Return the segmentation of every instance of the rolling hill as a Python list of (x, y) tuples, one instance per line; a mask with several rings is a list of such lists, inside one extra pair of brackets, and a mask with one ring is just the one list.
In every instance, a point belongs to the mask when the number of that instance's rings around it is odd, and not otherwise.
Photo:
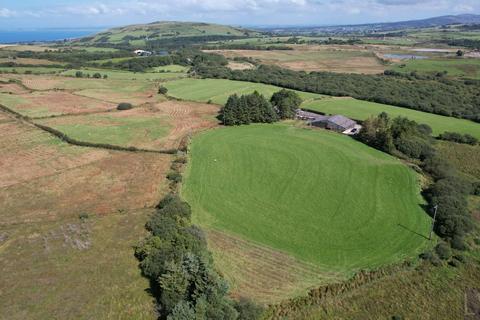
[(228, 38), (258, 36), (259, 32), (241, 28), (229, 26), (197, 22), (159, 21), (147, 24), (139, 24), (113, 28), (96, 34), (92, 36), (79, 39), (77, 42), (93, 44), (117, 44), (144, 45), (149, 41), (172, 39), (181, 37), (190, 38), (224, 37)]
[(476, 24), (480, 23), (480, 15), (472, 14), (463, 14), (459, 15), (451, 15), (435, 17), (425, 19), (394, 22), (385, 22), (351, 25), (312, 26), (308, 27), (288, 27), (262, 28), (262, 30), (269, 31), (273, 31), (277, 33), (296, 33), (319, 32), (347, 33), (351, 32), (380, 31), (390, 31), (417, 28), (429, 28), (455, 24)]

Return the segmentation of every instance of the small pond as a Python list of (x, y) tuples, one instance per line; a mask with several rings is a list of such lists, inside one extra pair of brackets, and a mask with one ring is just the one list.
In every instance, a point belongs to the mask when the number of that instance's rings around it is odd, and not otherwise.
[(402, 60), (411, 59), (429, 59), (429, 57), (427, 56), (418, 55), (414, 54), (385, 54), (383, 55), (385, 58), (392, 59), (398, 59)]

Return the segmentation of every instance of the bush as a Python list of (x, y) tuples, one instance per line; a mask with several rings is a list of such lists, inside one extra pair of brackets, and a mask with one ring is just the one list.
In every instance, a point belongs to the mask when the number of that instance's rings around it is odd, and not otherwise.
[(160, 94), (164, 94), (163, 95), (167, 94), (168, 90), (165, 86), (160, 86), (158, 90), (159, 95)]
[(182, 177), (181, 174), (175, 171), (173, 171), (167, 174), (167, 179), (168, 179), (176, 183), (178, 183), (182, 181)]
[(465, 256), (461, 255), (456, 255), (454, 256), (453, 257), (453, 258), (462, 263), (465, 263), (466, 261), (466, 260)]
[(89, 218), (89, 214), (87, 213), (82, 213), (79, 215), (79, 219), (81, 220), (85, 220)]
[(94, 75), (93, 73), (93, 78), (99, 79), (103, 76), (99, 73), (95, 73)]
[(442, 242), (443, 243), (439, 243), (435, 248), (435, 251), (440, 259), (445, 260), (451, 257), (452, 253), (450, 248), (447, 244)]
[(251, 320), (260, 319), (260, 316), (261, 318), (263, 312), (263, 308), (259, 305), (255, 304), (254, 302), (249, 299), (241, 297), (240, 300), (235, 303), (234, 307), (238, 313), (239, 315), (237, 319), (240, 320)]
[(106, 75), (105, 73), (103, 76), (103, 79), (107, 79), (108, 77), (107, 73)]
[(117, 110), (128, 110), (133, 108), (132, 104), (130, 103), (120, 103), (119, 105), (118, 103)]
[(458, 260), (452, 259), (454, 260), (451, 260), (447, 263), (451, 266), (457, 268), (461, 266), (461, 264)]
[(463, 238), (459, 236), (454, 236), (451, 240), (450, 245), (451, 243), (452, 248), (458, 250), (463, 251), (467, 248)]
[(445, 132), (439, 135), (440, 140), (452, 141), (453, 142), (465, 144), (475, 145), (478, 143), (478, 139), (468, 134), (463, 135), (459, 133), (453, 132)]
[(76, 71), (75, 76), (75, 77), (80, 78), (84, 77), (83, 76), (83, 72), (81, 71)]
[(476, 245), (480, 245), (480, 238), (476, 238), (475, 237), (474, 242)]

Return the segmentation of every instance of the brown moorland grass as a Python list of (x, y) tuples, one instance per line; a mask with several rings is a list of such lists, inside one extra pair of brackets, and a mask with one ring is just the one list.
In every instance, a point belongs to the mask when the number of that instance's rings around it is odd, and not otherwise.
[(0, 142), (0, 148), (4, 151), (0, 156), (0, 201), (3, 213), (0, 217), (0, 226), (26, 222), (52, 220), (67, 216), (74, 216), (84, 212), (106, 214), (120, 209), (127, 210), (152, 206), (157, 202), (165, 187), (164, 180), (170, 161), (170, 155), (118, 152), (72, 146), (61, 142), (41, 130), (15, 122), (0, 124), (0, 130), (5, 133)]
[[(472, 259), (468, 263), (457, 268), (449, 266), (445, 263), (440, 267), (435, 267), (424, 264), (415, 269), (411, 269), (401, 272), (397, 272), (390, 276), (384, 277), (355, 289), (347, 291), (332, 298), (328, 298), (320, 305), (307, 306), (300, 312), (289, 313), (284, 319), (306, 319), (310, 320), (317, 319), (391, 319), (394, 315), (406, 319), (418, 319), (422, 320), (435, 319), (477, 319), (474, 315), (468, 316), (465, 301), (468, 291), (476, 287), (480, 280), (480, 265), (477, 260)], [(477, 309), (480, 304), (480, 300), (477, 300)]]
[(480, 180), (480, 145), (472, 146), (470, 145), (444, 141), (439, 141), (436, 145), (436, 147), (443, 156), (460, 171), (465, 174), (475, 179)]
[(88, 219), (80, 220), (77, 216), (64, 218), (54, 221), (40, 221), (11, 226), (0, 226), (0, 264), (2, 268), (0, 279), (0, 319), (16, 320), (33, 319), (152, 319), (156, 319), (153, 299), (149, 293), (149, 285), (147, 280), (141, 276), (132, 248), (144, 235), (144, 225), (151, 211), (149, 208), (100, 216), (90, 215)]
[(228, 58), (241, 57), (249, 57), (257, 59), (266, 64), (272, 64), (298, 71), (323, 71), (353, 73), (378, 74), (383, 72), (385, 68), (378, 58), (370, 51), (360, 47), (350, 46), (343, 47), (335, 46), (295, 46), (293, 50), (212, 50), (208, 51), (222, 54)]
[(231, 295), (235, 298), (246, 297), (253, 299), (258, 303), (267, 304), (277, 303), (299, 295), (305, 295), (310, 288), (326, 283), (343, 279), (341, 275), (326, 271), (312, 265), (299, 261), (287, 254), (222, 232), (209, 229), (207, 233), (209, 247), (213, 254), (215, 263), (222, 272), (232, 287)]
[(102, 111), (113, 110), (116, 108), (116, 104), (95, 99), (76, 95), (63, 91), (43, 91), (39, 92), (32, 92), (30, 93), (16, 94), (16, 97), (20, 98), (22, 102), (10, 104), (5, 102), (6, 106), (26, 116), (33, 117), (39, 117), (55, 115), (72, 114), (91, 112), (98, 112)]
[(25, 94), (31, 92), (22, 86), (18, 84), (14, 83), (1, 83), (0, 81), (0, 93), (19, 94)]

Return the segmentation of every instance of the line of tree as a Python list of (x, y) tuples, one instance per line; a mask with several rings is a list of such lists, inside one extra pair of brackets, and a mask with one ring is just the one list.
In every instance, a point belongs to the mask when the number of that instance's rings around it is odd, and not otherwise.
[(283, 119), (293, 118), (302, 101), (296, 92), (283, 89), (274, 93), (269, 101), (261, 94), (255, 91), (251, 94), (239, 96), (234, 94), (229, 97), (226, 104), (220, 111), (219, 117), (224, 125), (238, 125), (254, 123), (271, 123)]
[(215, 44), (207, 44), (200, 46), (200, 49), (205, 50), (255, 50), (259, 51), (284, 50), (293, 50), (293, 48), (285, 45), (265, 45), (245, 43), (217, 43)]
[(438, 136), (438, 139), (443, 140), (450, 141), (463, 144), (475, 145), (478, 144), (478, 139), (469, 134), (462, 134), (454, 132), (444, 132)]
[(479, 81), (438, 79), (409, 79), (404, 76), (347, 74), (324, 72), (313, 72), (309, 73), (289, 70), (275, 66), (262, 65), (255, 69), (245, 70), (234, 70), (218, 65), (210, 65), (198, 64), (194, 66), (196, 74), (205, 78), (219, 78), (269, 84), (297, 90), (337, 96), (350, 96), (358, 99), (413, 109), (442, 115), (468, 119), (480, 122), (480, 86)]
[(74, 65), (81, 65), (89, 61), (96, 60), (101, 60), (119, 58), (128, 57), (133, 55), (132, 52), (126, 51), (89, 51), (82, 49), (63, 49), (59, 50), (47, 50), (43, 52), (25, 51), (21, 51), (14, 54), (18, 57), (22, 58), (45, 59), (53, 61), (58, 61), (70, 63)]
[(169, 194), (162, 200), (146, 225), (149, 235), (135, 248), (135, 254), (140, 262), (140, 267), (144, 276), (150, 279), (152, 290), (157, 302), (160, 319), (177, 320), (211, 319), (226, 320), (254, 320), (259, 318), (263, 312), (262, 308), (244, 299), (236, 302), (228, 298), (228, 284), (215, 269), (211, 255), (207, 249), (206, 239), (202, 230), (196, 226), (191, 224), (191, 211), (190, 206), (176, 195)]
[(362, 129), (357, 137), (358, 140), (380, 150), (402, 158), (414, 159), (420, 162), (422, 169), (431, 176), (434, 182), (423, 194), (428, 202), (428, 212), (433, 215), (435, 206), (438, 206), (437, 217), (434, 230), (441, 237), (451, 244), (453, 248), (461, 250), (466, 248), (464, 241), (465, 236), (473, 229), (474, 225), (472, 217), (468, 209), (467, 197), (476, 191), (477, 185), (462, 178), (451, 164), (437, 153), (433, 145), (435, 141), (431, 135), (431, 128), (427, 125), (417, 123), (404, 117), (390, 118), (385, 112), (376, 117), (372, 117), (364, 121)]

